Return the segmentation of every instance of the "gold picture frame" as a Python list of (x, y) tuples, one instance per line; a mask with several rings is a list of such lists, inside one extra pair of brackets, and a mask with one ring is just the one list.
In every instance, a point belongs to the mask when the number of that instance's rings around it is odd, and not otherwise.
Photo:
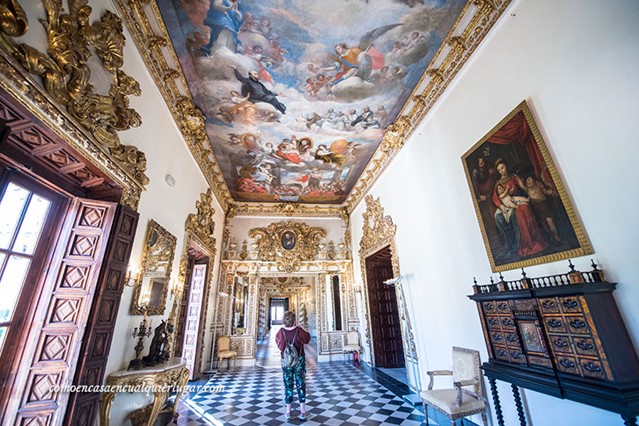
[(169, 289), (169, 283), (176, 246), (176, 237), (153, 220), (149, 220), (145, 240), (144, 250), (142, 256), (141, 271), (135, 282), (130, 315), (163, 315), (166, 308), (166, 300)]
[(589, 254), (593, 251), (539, 130), (527, 104), (525, 100), (461, 157), (492, 271), (496, 272), (546, 263)]

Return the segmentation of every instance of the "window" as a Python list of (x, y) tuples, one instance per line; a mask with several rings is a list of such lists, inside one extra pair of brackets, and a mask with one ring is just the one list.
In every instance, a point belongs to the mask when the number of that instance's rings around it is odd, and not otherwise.
[(48, 240), (52, 230), (53, 220), (56, 213), (59, 199), (57, 195), (37, 186), (14, 173), (8, 172), (0, 182), (0, 296), (0, 354), (6, 355), (5, 351), (9, 350), (9, 342), (15, 340), (21, 333), (19, 326), (31, 303), (32, 296), (35, 296), (38, 278), (48, 247)]

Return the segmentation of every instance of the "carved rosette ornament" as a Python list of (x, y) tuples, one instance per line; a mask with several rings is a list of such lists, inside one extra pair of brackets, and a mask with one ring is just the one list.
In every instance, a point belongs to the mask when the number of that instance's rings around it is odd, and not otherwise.
[[(147, 166), (145, 154), (134, 147), (121, 145), (117, 132), (140, 126), (141, 119), (138, 113), (129, 107), (129, 96), (141, 94), (138, 82), (122, 71), (125, 40), (121, 18), (107, 10), (98, 21), (91, 24), (89, 19), (92, 9), (86, 0), (68, 0), (68, 12), (64, 11), (62, 1), (42, 1), (46, 17), (40, 21), (44, 28), (48, 47), (46, 53), (15, 39), (26, 34), (29, 28), (27, 16), (16, 0), (0, 1), (0, 48), (18, 62), (25, 71), (40, 78), (49, 97), (57, 104), (66, 108), (67, 113), (94, 136), (98, 143), (111, 154), (130, 175), (143, 186), (149, 183), (145, 172)], [(103, 94), (98, 93), (91, 81), (90, 63), (100, 63), (104, 71), (111, 75), (111, 83)], [(94, 55), (99, 61), (92, 61)]]
[(292, 272), (298, 270), (303, 261), (309, 261), (314, 259), (318, 252), (318, 246), (320, 239), (326, 237), (327, 234), (325, 228), (315, 227), (310, 227), (304, 223), (288, 222), (273, 223), (265, 228), (254, 228), (249, 231), (249, 237), (257, 239), (257, 244), (258, 254), (261, 260), (275, 262), (279, 270), (286, 272)]

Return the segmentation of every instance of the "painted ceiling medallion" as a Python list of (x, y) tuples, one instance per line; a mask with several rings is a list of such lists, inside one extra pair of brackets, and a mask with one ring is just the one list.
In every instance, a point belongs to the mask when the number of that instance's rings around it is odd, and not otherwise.
[(272, 261), (276, 262), (278, 269), (287, 272), (292, 272), (298, 270), (302, 261), (313, 260), (318, 252), (318, 245), (321, 238), (326, 237), (326, 230), (319, 227), (310, 227), (304, 223), (292, 222), (288, 221), (286, 222), (273, 223), (265, 228), (254, 228), (249, 231), (249, 237), (257, 239), (257, 247), (260, 259), (267, 261)]
[(197, 107), (205, 116), (206, 132), (233, 199), (240, 201), (287, 201), (311, 203), (343, 203), (384, 138), (384, 128), (395, 121), (466, 4), (466, 0), (380, 0), (375, 2), (338, 0), (282, 2), (273, 0), (258, 2), (224, 0), (200, 1), (159, 0), (157, 4)]

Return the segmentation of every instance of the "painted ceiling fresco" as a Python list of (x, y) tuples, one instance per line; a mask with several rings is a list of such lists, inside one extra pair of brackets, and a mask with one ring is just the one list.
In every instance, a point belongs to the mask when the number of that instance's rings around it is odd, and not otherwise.
[(342, 203), (381, 142), (385, 127), (394, 121), (466, 3), (460, 0), (159, 0), (158, 5), (196, 104), (206, 116), (206, 127), (212, 147), (232, 195), (237, 201), (286, 201), (310, 203)]

